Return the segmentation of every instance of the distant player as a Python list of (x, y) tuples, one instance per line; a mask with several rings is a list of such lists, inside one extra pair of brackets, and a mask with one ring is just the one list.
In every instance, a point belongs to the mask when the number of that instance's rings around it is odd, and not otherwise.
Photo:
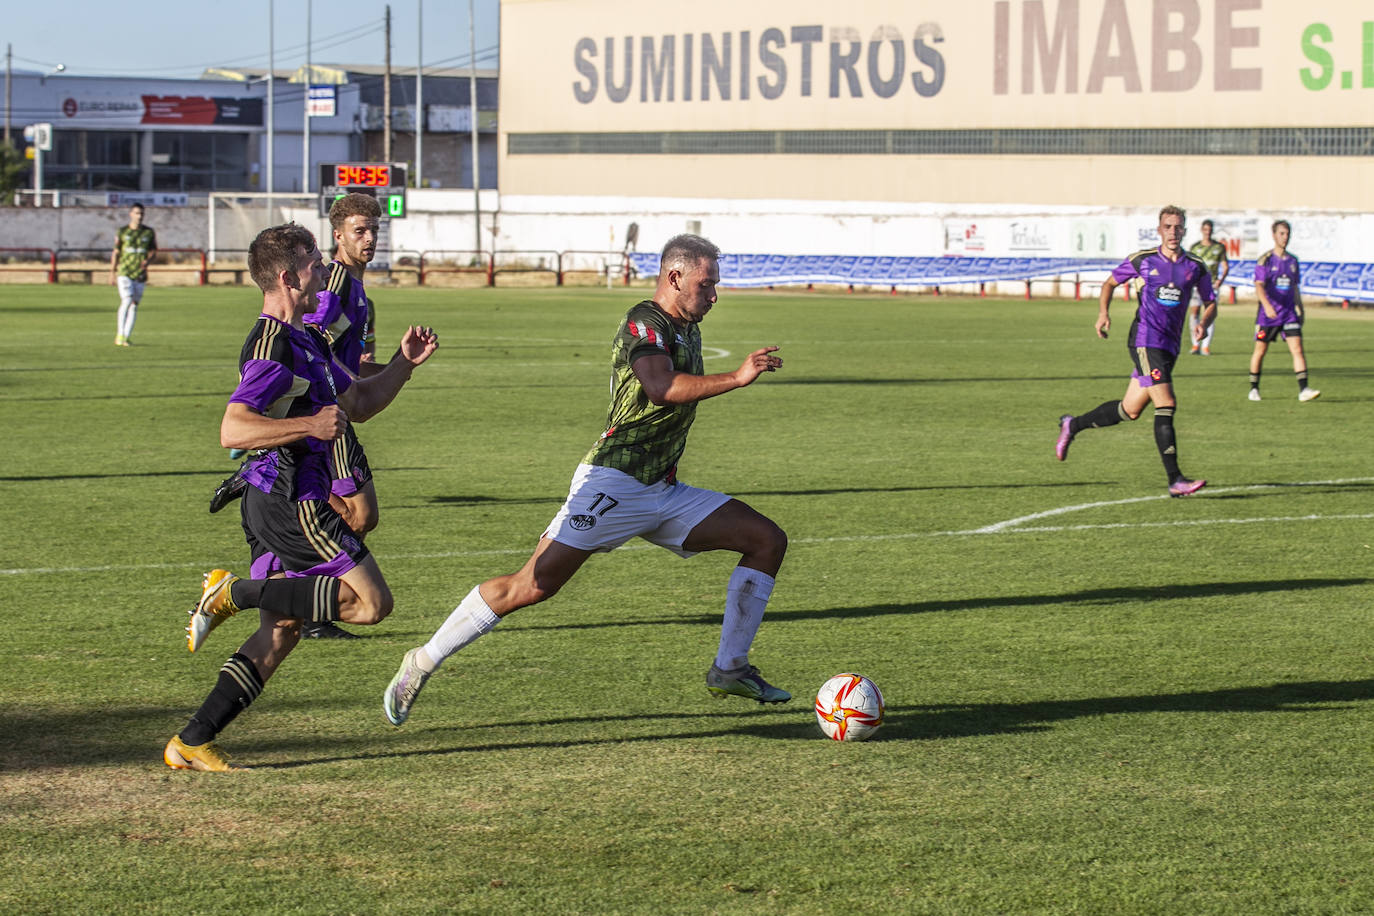
[[(1213, 220), (1207, 219), (1201, 223), (1201, 239), (1190, 247), (1189, 253), (1203, 262), (1206, 266), (1210, 275), (1213, 289), (1219, 298), (1223, 283), (1229, 273), (1229, 263), (1226, 246), (1222, 243), (1213, 239)], [(1215, 330), (1215, 321), (1200, 340), (1194, 337), (1191, 349), (1191, 354), (1211, 355), (1211, 344)], [(1201, 304), (1196, 304), (1190, 307), (1190, 331), (1195, 330), (1200, 323)]]
[(473, 588), (427, 643), (407, 651), (383, 698), (387, 720), (396, 727), (406, 720), (423, 685), (442, 662), (489, 631), (508, 613), (554, 596), (593, 553), (610, 551), (636, 536), (686, 557), (708, 550), (730, 550), (742, 555), (728, 582), (718, 653), (706, 676), (706, 687), (716, 697), (735, 695), (769, 704), (790, 700), (789, 692), (768, 684), (749, 662), (749, 652), (787, 548), (786, 536), (776, 524), (739, 500), (680, 482), (675, 475), (699, 401), (750, 385), (763, 373), (775, 371), (783, 364), (772, 346), (754, 350), (735, 371), (704, 376), (700, 324), (716, 301), (719, 250), (696, 234), (670, 238), (662, 253), (658, 284), (652, 299), (635, 305), (621, 322), (612, 345), (612, 393), (606, 428), (576, 469), (567, 500), (543, 533), (531, 557), (517, 573), (492, 578)]
[(1158, 231), (1162, 244), (1157, 248), (1136, 252), (1118, 266), (1101, 288), (1099, 317), (1095, 325), (1098, 336), (1105, 339), (1110, 328), (1109, 307), (1116, 286), (1137, 278), (1141, 285), (1138, 308), (1128, 336), (1128, 348), (1135, 366), (1124, 398), (1107, 402), (1081, 416), (1061, 415), (1055, 457), (1063, 462), (1074, 437), (1084, 429), (1106, 427), (1138, 418), (1148, 402), (1154, 404), (1154, 431), (1156, 444), (1167, 475), (1169, 496), (1179, 497), (1193, 494), (1205, 486), (1206, 480), (1189, 480), (1179, 470), (1174, 423), (1176, 407), (1171, 375), (1179, 351), (1182, 328), (1190, 299), (1196, 291), (1204, 306), (1202, 318), (1192, 332), (1193, 340), (1201, 340), (1216, 318), (1216, 299), (1208, 270), (1202, 261), (1181, 249), (1186, 223), (1185, 211), (1172, 205), (1161, 209)]
[(240, 380), (225, 409), (221, 427), (221, 445), (263, 448), (243, 472), (248, 484), (241, 507), (243, 528), (251, 552), (253, 579), (242, 579), (221, 568), (208, 572), (187, 629), (189, 650), (196, 651), (215, 628), (243, 608), (259, 608), (259, 628), (221, 668), (216, 685), (183, 730), (166, 744), (163, 760), (172, 768), (220, 771), (236, 769), (213, 739), (260, 695), (266, 683), (299, 641), (302, 620), (336, 620), (373, 625), (389, 615), (394, 599), (374, 557), (331, 506), (329, 454), (352, 417), (361, 421), (383, 410), (439, 343), (429, 328), (407, 328), (397, 353), (382, 371), (357, 382), (331, 358), (320, 337), (304, 328), (303, 315), (314, 307), (327, 273), (311, 232), (297, 225), (264, 229), (249, 247), (249, 270), (263, 294), (262, 310), (240, 353)]
[(1305, 316), (1300, 287), (1300, 269), (1298, 259), (1286, 250), (1291, 232), (1289, 222), (1279, 219), (1271, 225), (1275, 247), (1259, 257), (1255, 269), (1255, 286), (1259, 304), (1257, 309), (1255, 346), (1250, 363), (1250, 401), (1261, 401), (1260, 384), (1262, 364), (1269, 345), (1274, 339), (1283, 338), (1292, 356), (1294, 371), (1299, 389), (1298, 401), (1305, 402), (1319, 397), (1320, 391), (1309, 387), (1307, 368), (1302, 340), (1302, 327)]
[(120, 297), (115, 346), (129, 347), (139, 304), (143, 295), (147, 277), (147, 268), (154, 258), (157, 250), (156, 235), (151, 227), (143, 225), (144, 209), (142, 204), (134, 203), (129, 212), (129, 223), (117, 230), (110, 263), (110, 280), (117, 288)]

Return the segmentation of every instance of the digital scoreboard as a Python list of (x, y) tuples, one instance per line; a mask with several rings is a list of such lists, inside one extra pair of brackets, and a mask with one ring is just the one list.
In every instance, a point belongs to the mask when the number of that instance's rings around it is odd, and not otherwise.
[(375, 196), (381, 205), (382, 219), (397, 219), (406, 217), (406, 190), (408, 171), (406, 164), (365, 162), (321, 163), (320, 168), (320, 215), (325, 217), (335, 200), (349, 193), (361, 193)]

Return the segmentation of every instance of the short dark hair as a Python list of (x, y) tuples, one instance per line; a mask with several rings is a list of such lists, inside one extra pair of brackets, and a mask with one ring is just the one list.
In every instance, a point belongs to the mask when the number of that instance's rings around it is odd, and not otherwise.
[(1214, 228), (1214, 222), (1210, 219), (1205, 219), (1201, 222), (1200, 227), (1210, 228)]
[(720, 249), (702, 236), (684, 233), (673, 237), (664, 245), (660, 261), (660, 272), (676, 269), (687, 270), (703, 259), (714, 261), (719, 261)]
[(1291, 226), (1287, 220), (1282, 219), (1278, 219), (1271, 225), (1271, 233), (1276, 232), (1279, 226), (1285, 227), (1289, 232), (1291, 237), (1292, 230)]
[(248, 256), (248, 266), (250, 274), (256, 285), (265, 293), (274, 289), (278, 281), (278, 275), (284, 270), (294, 269), (302, 251), (312, 251), (316, 246), (315, 236), (305, 227), (292, 223), (262, 229), (250, 245)]
[(361, 215), (371, 219), (381, 219), (381, 209), (380, 204), (374, 196), (353, 192), (336, 199), (330, 208), (328, 216), (331, 226), (335, 230), (341, 230), (349, 216)]
[(136, 209), (140, 211), (144, 211), (145, 209), (144, 205), (136, 202), (131, 205), (130, 210), (131, 211)]

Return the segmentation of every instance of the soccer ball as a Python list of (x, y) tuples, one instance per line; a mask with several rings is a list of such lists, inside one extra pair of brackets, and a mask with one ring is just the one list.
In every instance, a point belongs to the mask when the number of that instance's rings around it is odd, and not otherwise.
[(871, 737), (882, 724), (884, 716), (884, 701), (878, 686), (865, 677), (851, 673), (842, 673), (830, 678), (820, 687), (815, 702), (815, 711), (819, 727), (826, 736), (837, 741), (860, 741)]

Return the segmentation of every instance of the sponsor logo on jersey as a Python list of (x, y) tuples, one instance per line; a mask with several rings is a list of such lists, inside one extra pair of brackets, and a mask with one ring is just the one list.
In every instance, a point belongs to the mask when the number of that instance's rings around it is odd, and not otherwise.
[(1156, 295), (1157, 301), (1166, 306), (1174, 306), (1178, 305), (1182, 297), (1182, 289), (1173, 283), (1160, 287)]
[(580, 514), (569, 517), (569, 526), (576, 530), (583, 531), (591, 529), (596, 523), (596, 517), (586, 514)]

